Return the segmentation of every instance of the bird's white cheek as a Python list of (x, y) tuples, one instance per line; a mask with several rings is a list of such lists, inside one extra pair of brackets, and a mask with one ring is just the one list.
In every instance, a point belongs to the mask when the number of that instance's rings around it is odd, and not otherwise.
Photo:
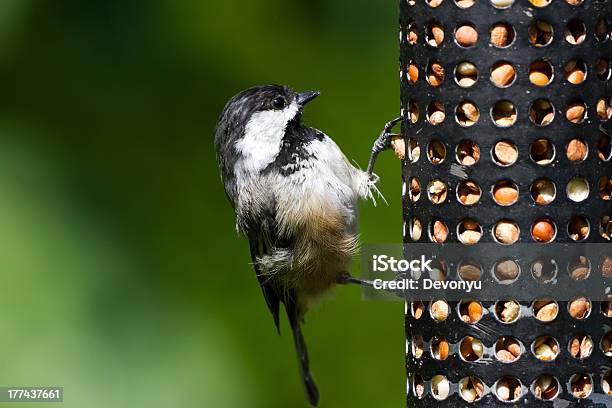
[(258, 112), (252, 115), (246, 126), (244, 137), (236, 143), (237, 150), (241, 154), (243, 163), (244, 170), (258, 171), (264, 168), (276, 158), (280, 151), (282, 141), (288, 122), (294, 118), (299, 110), (299, 106), (295, 102), (280, 112), (274, 110)]

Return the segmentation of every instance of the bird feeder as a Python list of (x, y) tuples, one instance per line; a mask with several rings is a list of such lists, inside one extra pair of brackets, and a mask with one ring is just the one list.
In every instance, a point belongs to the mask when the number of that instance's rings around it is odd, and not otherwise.
[[(478, 279), (501, 290), (520, 287), (524, 297), (516, 300), (506, 298), (445, 301), (408, 299), (405, 316), (407, 348), (408, 407), (506, 406), (510, 405), (612, 407), (612, 309), (606, 298), (577, 297), (567, 300), (549, 287), (606, 291), (612, 282), (612, 207), (611, 124), (612, 112), (612, 0), (400, 0), (400, 65), (402, 128), (407, 152), (403, 161), (404, 257), (409, 258), (419, 244), (437, 248), (455, 247), (473, 251), (475, 263), (457, 253), (444, 260), (441, 279)], [(541, 251), (548, 251), (549, 258), (536, 258)]]

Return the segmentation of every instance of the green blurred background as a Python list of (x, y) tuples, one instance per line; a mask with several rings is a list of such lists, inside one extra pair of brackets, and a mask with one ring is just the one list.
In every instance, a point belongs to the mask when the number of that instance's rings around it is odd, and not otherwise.
[[(0, 75), (4, 97), (0, 111), (0, 321), (2, 325), (0, 385), (64, 385), (66, 407), (295, 407), (306, 406), (288, 326), (283, 320), (281, 337), (277, 336), (249, 263), (248, 246), (235, 234), (232, 211), (223, 192), (213, 152), (213, 127), (225, 101), (245, 87), (272, 82), (288, 84), (299, 90), (320, 89), (324, 94), (307, 109), (305, 120), (332, 136), (350, 157), (365, 167), (371, 143), (383, 124), (399, 111), (397, 25), (397, 4), (359, 0), (227, 1), (165, 0), (131, 1), (108, 0), (70, 1), (1, 0), (0, 5)], [(310, 347), (313, 370), (322, 394), (321, 407), (391, 407), (404, 405), (405, 385), (402, 303), (362, 302), (359, 287), (340, 287), (335, 295), (307, 316), (306, 336)], [(361, 205), (363, 242), (401, 242), (401, 182), (399, 164), (389, 152), (379, 161), (380, 187), (390, 206)], [(357, 260), (351, 270), (359, 273)]]

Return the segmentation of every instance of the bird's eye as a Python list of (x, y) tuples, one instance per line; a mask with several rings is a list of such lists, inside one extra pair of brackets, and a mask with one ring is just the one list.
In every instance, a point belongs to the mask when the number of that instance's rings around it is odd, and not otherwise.
[(285, 99), (284, 98), (279, 96), (280, 97), (276, 97), (272, 102), (272, 104), (273, 108), (279, 110), (284, 108), (286, 103)]

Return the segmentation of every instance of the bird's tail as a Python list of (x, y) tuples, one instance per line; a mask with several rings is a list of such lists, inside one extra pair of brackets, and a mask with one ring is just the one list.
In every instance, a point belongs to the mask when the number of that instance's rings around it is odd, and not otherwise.
[(319, 391), (310, 372), (309, 364), (309, 360), (307, 348), (301, 329), (300, 322), (300, 314), (294, 301), (289, 301), (285, 305), (292, 331), (297, 354), (301, 377), (304, 385), (309, 402), (313, 406), (317, 406), (319, 401)]

